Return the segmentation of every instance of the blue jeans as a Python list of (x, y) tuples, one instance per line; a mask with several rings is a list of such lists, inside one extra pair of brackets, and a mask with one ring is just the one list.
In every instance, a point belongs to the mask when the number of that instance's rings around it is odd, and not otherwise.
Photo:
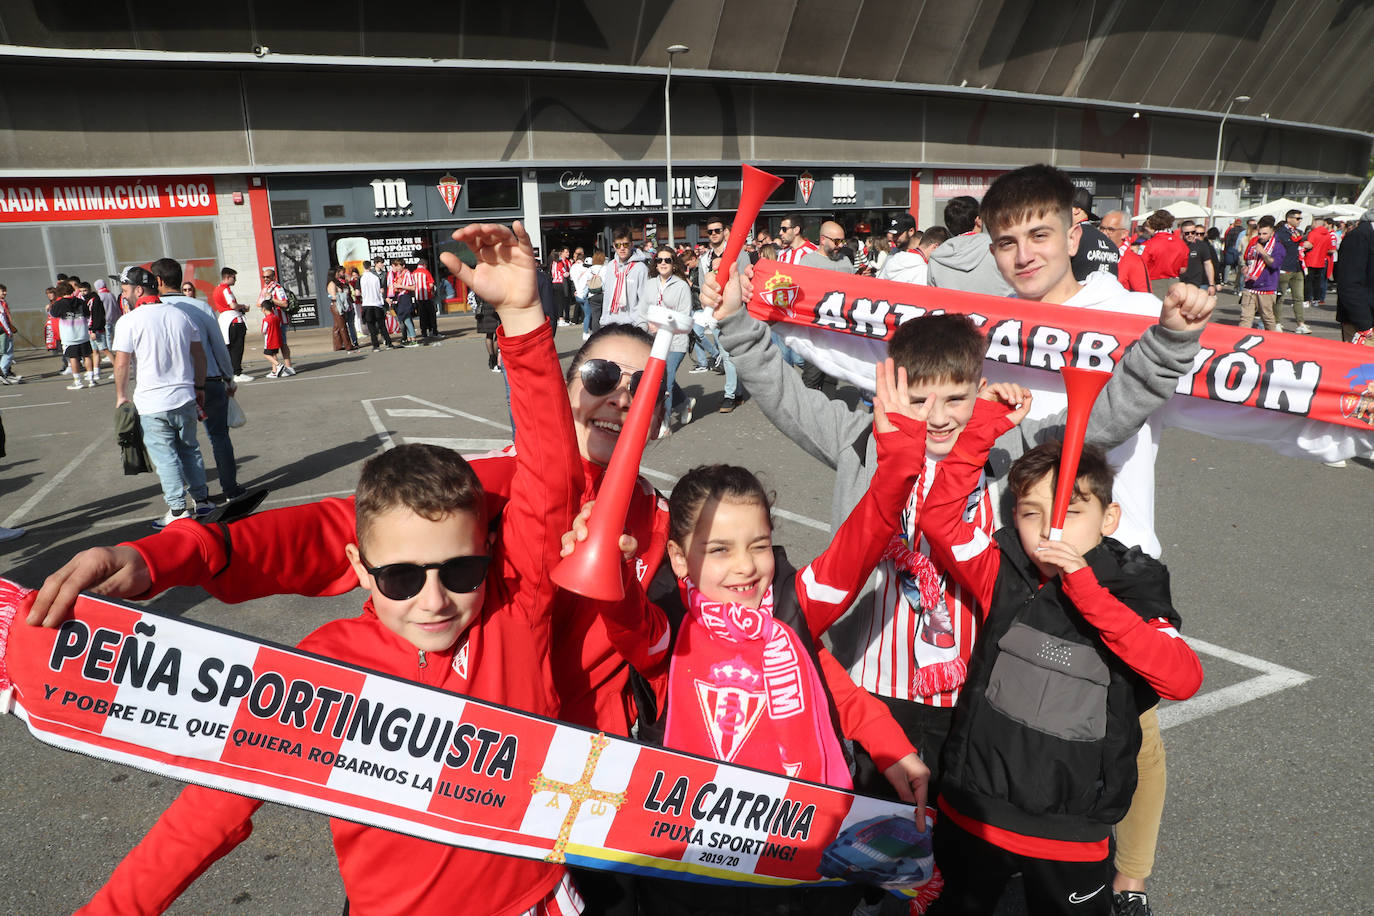
[(805, 365), (805, 361), (787, 346), (776, 331), (770, 332), (772, 341), (781, 353), (786, 363), (794, 367), (800, 368)]
[(195, 500), (206, 500), (208, 495), (202, 456), (197, 441), (197, 407), (194, 400), (173, 410), (140, 415), (144, 444), (159, 476), (164, 498), (171, 510), (179, 512), (186, 508), (185, 490), (189, 488)]
[(14, 360), (14, 347), (13, 336), (8, 334), (0, 334), (0, 375), (8, 375)]
[(710, 362), (719, 356), (720, 349), (708, 330), (704, 326), (694, 323), (693, 328), (696, 342), (694, 343), (692, 353), (694, 362), (701, 367), (709, 367)]
[(582, 316), (583, 331), (584, 335), (590, 335), (592, 332), (592, 316), (588, 298), (586, 297), (575, 297), (576, 301), (582, 312)]
[(240, 494), (240, 488), (236, 478), (236, 459), (230, 437), (227, 419), (229, 397), (226, 385), (222, 380), (207, 378), (205, 385), (205, 428), (211, 444), (222, 493), (229, 498)]
[(671, 412), (674, 406), (684, 404), (687, 397), (675, 380), (677, 372), (686, 355), (685, 351), (670, 351), (666, 357), (666, 364), (664, 377), (665, 393), (665, 417)]
[(417, 336), (415, 321), (411, 315), (407, 315), (402, 321), (406, 340), (414, 340)]
[(719, 352), (723, 358), (723, 364), (725, 379), (723, 396), (727, 399), (733, 399), (737, 398), (738, 378), (737, 371), (730, 356), (722, 347)]

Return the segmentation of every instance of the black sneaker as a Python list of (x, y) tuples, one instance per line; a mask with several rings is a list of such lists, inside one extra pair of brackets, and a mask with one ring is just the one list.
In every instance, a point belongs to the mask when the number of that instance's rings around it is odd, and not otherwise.
[(1148, 896), (1145, 892), (1126, 891), (1113, 893), (1111, 915), (1116, 916), (1152, 916), (1152, 910), (1149, 904)]
[(722, 402), (718, 412), (723, 414), (733, 412), (736, 408), (738, 403), (737, 399), (731, 398), (725, 398)]

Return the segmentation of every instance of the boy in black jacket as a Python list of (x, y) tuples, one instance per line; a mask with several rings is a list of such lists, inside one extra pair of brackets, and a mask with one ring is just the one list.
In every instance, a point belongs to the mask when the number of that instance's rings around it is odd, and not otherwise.
[(1049, 541), (1051, 508), (1060, 458), (1060, 443), (1047, 443), (1029, 451), (1013, 465), (1007, 482), (1015, 499), (1014, 525), (997, 531), (994, 550), (965, 550), (983, 534), (963, 518), (966, 499), (996, 438), (1025, 417), (1031, 394), (1018, 386), (1000, 385), (988, 388), (952, 452), (941, 464), (920, 520), (938, 564), (976, 594), (987, 613), (942, 758), (944, 781), (934, 843), (946, 886), (933, 914), (991, 913), (1010, 875), (1021, 871), (1031, 913), (1107, 914), (1111, 911), (1113, 868), (1109, 839), (1114, 824), (1127, 812), (1135, 786), (1140, 714), (1163, 697), (1179, 700), (1192, 696), (1203, 680), (1200, 661), (1179, 635), (1180, 617), (1171, 605), (1167, 570), (1157, 561), (1110, 538), (1120, 521), (1120, 507), (1111, 501), (1113, 472), (1100, 449), (1084, 449), (1061, 540)]

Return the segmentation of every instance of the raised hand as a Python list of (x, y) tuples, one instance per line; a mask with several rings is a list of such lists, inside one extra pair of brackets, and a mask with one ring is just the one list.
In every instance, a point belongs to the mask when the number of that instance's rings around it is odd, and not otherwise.
[(1013, 426), (1019, 424), (1026, 416), (1031, 406), (1033, 395), (1029, 389), (1019, 384), (1004, 382), (986, 384), (979, 392), (979, 399), (1002, 403), (1013, 409), (1008, 414), (1008, 420)]
[(450, 252), (442, 252), (440, 258), (444, 265), (479, 297), (494, 307), (500, 315), (507, 334), (513, 336), (525, 333), (541, 325), (545, 320), (539, 296), (535, 274), (536, 263), (530, 239), (521, 222), (516, 220), (511, 227), (493, 223), (470, 224), (455, 231), (451, 238), (468, 244), (476, 256), (477, 267), (470, 267)]
[(1209, 294), (1206, 289), (1183, 283), (1175, 283), (1168, 291), (1164, 300), (1159, 319), (1159, 325), (1174, 331), (1188, 331), (1199, 330), (1207, 324), (1216, 305), (1215, 294)]
[(896, 367), (893, 359), (888, 358), (875, 364), (874, 428), (877, 433), (891, 432), (897, 428), (889, 418), (893, 415), (902, 415), (922, 423), (926, 421), (929, 411), (929, 402), (912, 403), (905, 367)]

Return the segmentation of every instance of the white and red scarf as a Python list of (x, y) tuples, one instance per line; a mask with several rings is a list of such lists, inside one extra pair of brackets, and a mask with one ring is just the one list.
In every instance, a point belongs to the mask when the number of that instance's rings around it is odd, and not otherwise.
[(610, 314), (616, 314), (629, 308), (629, 302), (622, 302), (622, 293), (626, 291), (627, 277), (634, 264), (633, 256), (623, 264), (617, 257), (613, 261), (613, 266), (615, 277), (615, 284), (612, 295)]
[(852, 788), (851, 776), (831, 718), (828, 696), (815, 665), (796, 632), (773, 616), (773, 590), (771, 585), (758, 609), (706, 599), (688, 579), (680, 583), (687, 609), (670, 660), (665, 747), (840, 788)]
[(1247, 281), (1257, 281), (1263, 272), (1269, 267), (1265, 259), (1257, 254), (1252, 261), (1248, 257), (1252, 249), (1262, 248), (1272, 262), (1278, 236), (1272, 236), (1267, 244), (1261, 244), (1257, 237), (1251, 241), (1250, 246), (1247, 250), (1247, 262), (1245, 276)]

